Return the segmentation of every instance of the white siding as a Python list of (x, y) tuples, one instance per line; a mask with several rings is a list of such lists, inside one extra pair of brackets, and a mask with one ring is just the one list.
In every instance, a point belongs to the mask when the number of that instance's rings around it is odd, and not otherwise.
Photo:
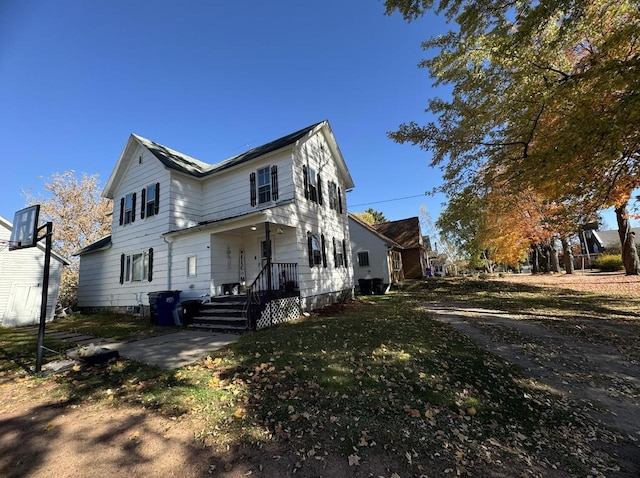
[[(161, 162), (144, 148), (140, 146), (126, 168), (126, 173), (114, 193), (114, 211), (112, 225), (112, 241), (115, 247), (122, 244), (137, 243), (147, 237), (157, 237), (167, 231), (169, 227), (172, 207), (172, 192), (169, 173), (164, 167)], [(160, 193), (159, 214), (150, 217), (140, 218), (141, 198), (141, 193), (144, 188), (155, 183), (160, 183)], [(119, 225), (121, 203), (121, 199), (132, 193), (136, 193), (137, 197), (135, 220), (130, 224)], [(142, 164), (138, 161), (142, 155)]]
[[(384, 283), (388, 284), (392, 282), (389, 260), (389, 253), (387, 244), (382, 239), (372, 232), (356, 222), (350, 219), (350, 231), (353, 253), (351, 258), (353, 266), (355, 283), (357, 284), (359, 279), (382, 278)], [(369, 258), (369, 266), (365, 267), (358, 266), (358, 252), (367, 251)]]
[[(250, 283), (263, 266), (260, 256), (260, 241), (264, 239), (264, 221), (270, 222), (274, 262), (298, 263), (299, 281), (304, 309), (321, 305), (325, 297), (349, 294), (353, 292), (353, 276), (345, 188), (328, 143), (322, 132), (300, 142), (243, 164), (201, 179), (168, 170), (142, 146), (127, 159), (126, 170), (114, 193), (114, 217), (111, 249), (82, 255), (78, 305), (82, 307), (128, 306), (148, 303), (147, 292), (162, 290), (181, 290), (183, 299), (210, 293), (220, 294), (222, 284), (240, 282), (240, 255), (244, 253), (246, 283)], [(135, 223), (119, 226), (120, 198), (137, 191), (139, 210), (141, 189), (154, 182), (160, 182), (160, 214), (141, 220), (137, 212)], [(120, 255), (150, 247), (154, 249), (153, 282), (119, 284)], [(276, 202), (250, 206), (250, 174), (266, 166), (278, 166), (278, 197)], [(328, 267), (308, 267), (307, 232), (325, 235)], [(304, 198), (303, 163), (321, 174), (323, 203), (319, 205)], [(336, 267), (333, 259), (332, 238), (346, 242), (347, 267)], [(342, 193), (342, 214), (329, 207), (328, 181), (336, 182)], [(197, 275), (187, 277), (187, 260), (188, 256), (196, 256)], [(251, 230), (252, 225), (258, 226), (256, 231)]]
[[(315, 297), (335, 294), (353, 289), (353, 265), (351, 261), (350, 241), (345, 190), (344, 185), (340, 180), (335, 163), (332, 159), (330, 149), (321, 133), (312, 137), (294, 150), (294, 168), (293, 177), (297, 194), (297, 221), (300, 225), (297, 232), (297, 250), (301, 252), (298, 261), (303, 308), (312, 308), (324, 304), (315, 302)], [(309, 267), (307, 244), (307, 236), (309, 232), (313, 234), (324, 235), (326, 243), (327, 267), (319, 266)], [(304, 191), (303, 165), (313, 168), (322, 178), (322, 188), (323, 204), (321, 205), (305, 198)], [(332, 248), (333, 238), (340, 241), (345, 240), (347, 247), (346, 255), (348, 267), (335, 267)], [(342, 213), (329, 207), (328, 181), (335, 181), (342, 192)]]
[[(167, 260), (168, 244), (160, 237), (153, 238), (149, 236), (137, 241), (133, 241), (127, 244), (114, 245), (109, 249), (102, 251), (98, 251), (83, 255), (80, 262), (80, 275), (78, 291), (78, 306), (82, 308), (103, 307), (120, 307), (144, 305), (148, 305), (148, 293), (164, 290), (171, 290), (171, 285), (168, 279)], [(147, 251), (153, 248), (152, 280), (133, 281), (120, 283), (120, 263), (122, 254), (128, 255), (134, 253)]]
[(291, 158), (291, 148), (285, 149), (255, 160), (230, 170), (221, 172), (205, 182), (202, 189), (203, 198), (202, 205), (202, 220), (213, 221), (229, 217), (237, 216), (275, 205), (277, 203), (259, 204), (253, 208), (250, 203), (250, 174), (262, 168), (269, 166), (277, 166), (278, 172), (279, 193), (277, 202), (284, 202), (294, 198), (294, 189), (291, 180), (292, 171)]
[[(8, 251), (8, 247), (0, 251), (0, 325), (7, 327), (22, 326), (39, 324), (40, 314), (45, 252), (39, 246), (22, 250)], [(46, 321), (54, 320), (55, 308), (58, 297), (60, 277), (63, 265), (56, 257), (52, 256), (50, 266)], [(9, 241), (10, 235), (9, 222), (0, 217), (0, 239)]]
[[(121, 307), (143, 305), (148, 305), (148, 293), (168, 289), (170, 285), (168, 273), (167, 254), (168, 246), (162, 235), (168, 231), (172, 215), (172, 199), (173, 191), (169, 173), (158, 159), (145, 148), (139, 147), (126, 166), (126, 171), (114, 194), (114, 211), (112, 225), (112, 247), (106, 250), (89, 253), (81, 257), (78, 293), (78, 307)], [(120, 263), (122, 254), (130, 254), (147, 250), (153, 249), (152, 281), (126, 282), (120, 285)], [(158, 215), (140, 217), (140, 210), (142, 206), (141, 190), (155, 183), (160, 184), (159, 209)], [(128, 224), (120, 225), (121, 198), (135, 192), (137, 196), (135, 220)]]

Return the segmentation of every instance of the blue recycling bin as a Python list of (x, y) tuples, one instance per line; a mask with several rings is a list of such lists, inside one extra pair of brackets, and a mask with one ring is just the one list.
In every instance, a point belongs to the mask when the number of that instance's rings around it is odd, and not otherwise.
[(152, 323), (159, 326), (167, 326), (174, 325), (175, 321), (174, 316), (174, 311), (176, 311), (179, 301), (181, 291), (176, 290), (174, 291), (162, 291), (152, 292), (148, 294), (151, 314)]

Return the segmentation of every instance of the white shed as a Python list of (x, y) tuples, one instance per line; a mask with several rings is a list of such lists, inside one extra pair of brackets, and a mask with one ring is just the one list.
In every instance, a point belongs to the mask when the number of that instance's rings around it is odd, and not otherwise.
[[(11, 235), (12, 223), (0, 216), (0, 325), (4, 327), (13, 327), (39, 324), (41, 304), (43, 275), (45, 256), (44, 241), (35, 247), (9, 251), (7, 245)], [(69, 264), (66, 260), (53, 252), (51, 257), (47, 307), (47, 321), (53, 320), (58, 296), (60, 279), (63, 266)]]

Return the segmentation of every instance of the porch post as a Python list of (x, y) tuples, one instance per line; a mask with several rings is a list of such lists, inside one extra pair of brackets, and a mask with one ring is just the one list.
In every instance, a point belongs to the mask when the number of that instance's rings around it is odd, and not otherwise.
[[(269, 222), (265, 222), (265, 237), (266, 259), (267, 282), (268, 296), (267, 294), (269, 303), (272, 297), (273, 284), (272, 277), (272, 255), (270, 235), (270, 227)], [(272, 304), (269, 304), (269, 320), (270, 326), (273, 325), (273, 317)]]
[(270, 227), (269, 222), (265, 222), (265, 248), (267, 276), (267, 288), (270, 293), (273, 289), (272, 285), (272, 266), (271, 262), (272, 258), (271, 244), (270, 235)]

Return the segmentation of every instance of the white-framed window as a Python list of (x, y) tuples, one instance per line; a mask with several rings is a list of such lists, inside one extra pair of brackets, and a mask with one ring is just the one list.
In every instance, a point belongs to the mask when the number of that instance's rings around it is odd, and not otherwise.
[(147, 217), (154, 216), (157, 211), (158, 192), (159, 186), (158, 184), (153, 184), (148, 186), (145, 190), (145, 195), (146, 199), (145, 204), (145, 212)]
[(309, 199), (312, 201), (318, 203), (317, 178), (316, 173), (314, 169), (309, 167), (307, 170), (308, 172), (308, 177)]
[(393, 269), (395, 272), (399, 272), (401, 268), (401, 256), (400, 252), (396, 251), (392, 251), (392, 259)]
[(126, 195), (124, 199), (124, 218), (123, 220), (124, 224), (128, 224), (134, 221), (135, 217), (134, 215), (135, 205), (135, 193), (131, 193)]
[(134, 253), (125, 256), (124, 282), (135, 282), (147, 280), (149, 275), (149, 255), (148, 251), (142, 251)]
[(258, 203), (261, 204), (266, 203), (271, 201), (271, 169), (270, 165), (265, 167), (257, 170), (257, 177), (258, 199)]
[(343, 251), (343, 242), (334, 238), (333, 240), (335, 267), (341, 267), (345, 265)]
[(330, 209), (337, 210), (339, 209), (338, 191), (337, 184), (331, 180), (328, 184), (329, 204)]
[(120, 254), (120, 284), (143, 281), (144, 280), (151, 282), (152, 281), (153, 259), (153, 248), (146, 249), (146, 250)]
[(361, 251), (357, 253), (357, 258), (359, 267), (367, 267), (370, 265), (369, 258), (369, 251)]
[(321, 265), (326, 268), (327, 267), (326, 250), (325, 238), (323, 234), (319, 235), (314, 233), (308, 232), (307, 235), (308, 244), (309, 266), (312, 267)]
[(193, 277), (197, 276), (197, 260), (196, 256), (188, 256), (187, 259), (187, 277)]

